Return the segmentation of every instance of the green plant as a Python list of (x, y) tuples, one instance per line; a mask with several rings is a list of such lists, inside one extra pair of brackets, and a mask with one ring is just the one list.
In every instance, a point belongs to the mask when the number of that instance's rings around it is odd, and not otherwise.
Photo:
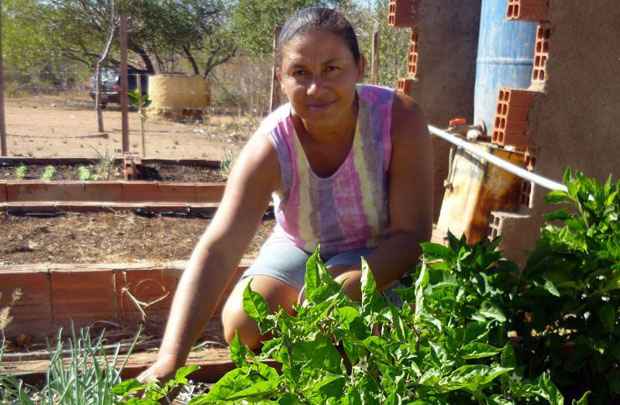
[(169, 395), (177, 389), (182, 387), (189, 383), (187, 376), (197, 370), (198, 366), (193, 365), (180, 368), (176, 373), (174, 378), (161, 385), (156, 382), (147, 383), (145, 384), (141, 383), (135, 379), (130, 379), (122, 382), (113, 387), (112, 392), (119, 397), (120, 404), (135, 405), (159, 405), (164, 400), (170, 402)]
[(51, 181), (54, 177), (56, 174), (56, 169), (53, 165), (50, 165), (46, 166), (41, 176), (41, 180), (46, 181)]
[[(236, 337), (231, 345), (231, 356), (239, 368), (228, 373), (205, 395), (194, 398), (190, 404), (261, 402), (287, 404), (399, 404), (403, 403), (458, 404), (476, 403), (501, 404), (544, 400), (553, 404), (563, 403), (562, 396), (545, 373), (530, 382), (523, 378), (516, 364), (513, 349), (506, 332), (506, 319), (501, 309), (505, 296), (502, 288), (515, 274), (515, 266), (501, 259), (495, 248), (497, 244), (485, 243), (472, 248), (463, 241), (452, 238), (450, 248), (431, 244), (424, 244), (424, 263), (417, 269), (415, 285), (399, 292), (404, 301), (401, 309), (386, 301), (378, 291), (371, 271), (364, 262), (362, 272), (362, 302), (357, 304), (345, 296), (315, 252), (308, 261), (305, 283), (307, 301), (296, 307), (296, 317), (282, 310), (272, 314), (263, 298), (248, 287), (244, 293), (244, 310), (256, 321), (262, 333), (270, 333), (274, 338), (264, 343), (260, 354), (254, 355)], [(282, 365), (279, 373), (264, 362), (271, 358)]]
[(224, 155), (224, 159), (221, 161), (220, 166), (220, 171), (223, 176), (227, 178), (228, 178), (230, 174), (235, 161), (236, 157), (232, 150), (226, 149)]
[(78, 169), (78, 177), (80, 181), (89, 181), (95, 179), (92, 177), (94, 177), (91, 171), (88, 167), (84, 166), (79, 166)]
[(15, 176), (17, 180), (23, 180), (26, 176), (28, 172), (28, 167), (23, 163), (22, 162), (15, 170)]
[[(94, 150), (98, 157), (97, 163), (96, 163), (91, 172), (88, 180), (109, 180), (112, 174), (112, 170), (114, 166), (114, 159), (109, 153), (107, 149), (103, 155), (97, 148), (91, 147)], [(85, 170), (83, 173), (86, 174)]]
[(546, 201), (553, 204), (565, 204), (563, 208), (546, 215), (547, 223), (542, 229), (539, 241), (522, 274), (521, 289), (515, 308), (515, 327), (522, 342), (522, 355), (531, 371), (550, 370), (552, 378), (562, 390), (576, 397), (587, 390), (592, 390), (591, 402), (603, 404), (620, 402), (620, 329), (619, 325), (620, 287), (620, 182), (613, 184), (610, 178), (603, 184), (580, 173), (567, 170), (563, 176), (568, 191), (555, 191), (547, 194)]
[[(19, 379), (7, 376), (0, 377), (0, 392), (6, 397), (0, 399), (18, 401), (23, 405), (37, 404), (54, 405), (80, 405), (87, 404), (110, 405), (118, 403), (119, 398), (113, 391), (113, 387), (121, 381), (120, 373), (127, 360), (123, 361), (120, 367), (116, 366), (119, 362), (120, 344), (111, 356), (107, 355), (103, 349), (104, 335), (103, 333), (93, 340), (88, 329), (81, 329), (78, 336), (73, 329), (72, 336), (68, 341), (70, 356), (68, 360), (63, 358), (64, 347), (62, 336), (62, 330), (58, 333), (56, 345), (52, 351), (49, 368), (47, 372), (45, 385), (39, 389), (27, 386)], [(128, 354), (132, 351), (139, 336), (139, 332), (130, 346)]]

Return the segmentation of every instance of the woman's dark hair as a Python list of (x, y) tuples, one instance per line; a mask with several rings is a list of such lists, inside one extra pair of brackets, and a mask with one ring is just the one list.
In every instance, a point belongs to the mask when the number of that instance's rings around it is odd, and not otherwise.
[(353, 56), (356, 63), (359, 63), (361, 56), (357, 39), (354, 29), (346, 18), (340, 13), (334, 9), (319, 7), (308, 7), (299, 10), (288, 19), (283, 26), (278, 37), (276, 52), (277, 60), (281, 61), (282, 55), (282, 47), (297, 35), (311, 31), (322, 31), (331, 33), (341, 38), (347, 45)]

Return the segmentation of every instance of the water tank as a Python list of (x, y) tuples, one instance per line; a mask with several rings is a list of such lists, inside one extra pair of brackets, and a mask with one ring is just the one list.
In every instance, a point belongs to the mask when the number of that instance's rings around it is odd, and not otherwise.
[(189, 76), (178, 74), (161, 74), (150, 77), (148, 94), (152, 102), (149, 108), (152, 111), (167, 111), (174, 112), (198, 110), (199, 111), (205, 109), (209, 103), (209, 95), (208, 82), (199, 76)]
[(481, 11), (474, 98), (474, 124), (484, 121), (488, 132), (492, 131), (498, 94), (500, 87), (519, 88), (525, 89), (530, 86), (533, 63), (536, 29), (536, 23), (530, 22), (507, 20), (506, 16), (508, 0), (482, 0)]

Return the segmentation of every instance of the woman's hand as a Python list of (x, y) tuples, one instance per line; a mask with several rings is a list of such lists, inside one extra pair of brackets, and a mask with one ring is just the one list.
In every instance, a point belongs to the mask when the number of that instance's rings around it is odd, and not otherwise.
[(136, 379), (142, 384), (146, 384), (156, 382), (161, 385), (164, 384), (175, 375), (176, 371), (176, 366), (170, 362), (164, 361), (158, 359), (157, 361), (139, 375)]

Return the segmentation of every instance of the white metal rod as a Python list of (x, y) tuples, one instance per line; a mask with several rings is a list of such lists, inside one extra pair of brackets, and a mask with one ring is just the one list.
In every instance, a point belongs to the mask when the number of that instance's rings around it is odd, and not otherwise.
[(552, 190), (568, 191), (567, 190), (566, 186), (562, 184), (546, 178), (537, 174), (524, 169), (483, 150), (478, 149), (468, 142), (463, 140), (458, 137), (438, 128), (428, 125), (430, 133), (464, 149), (473, 154), (488, 161), (493, 164), (511, 173), (545, 188)]

